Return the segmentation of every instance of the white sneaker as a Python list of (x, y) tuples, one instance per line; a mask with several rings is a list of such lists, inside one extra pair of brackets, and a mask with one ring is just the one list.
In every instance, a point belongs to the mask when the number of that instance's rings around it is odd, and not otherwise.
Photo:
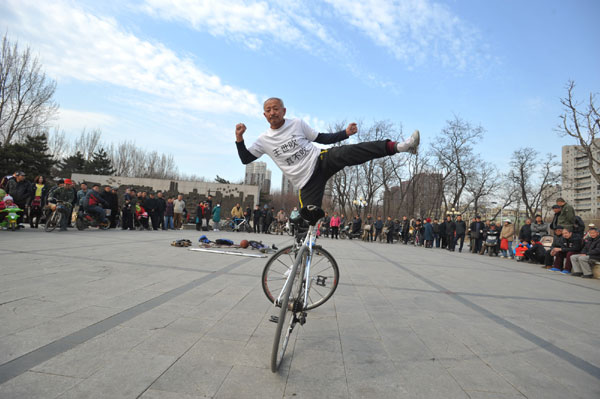
[(401, 143), (397, 143), (397, 152), (408, 152), (412, 154), (416, 154), (418, 150), (418, 147), (420, 143), (420, 134), (419, 130), (415, 130), (409, 139)]

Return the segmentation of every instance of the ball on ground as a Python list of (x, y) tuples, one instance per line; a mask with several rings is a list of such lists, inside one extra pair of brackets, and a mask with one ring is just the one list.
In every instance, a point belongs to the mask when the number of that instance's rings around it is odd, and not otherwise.
[(242, 240), (240, 243), (240, 247), (245, 248), (246, 248), (250, 245), (249, 244), (248, 240)]

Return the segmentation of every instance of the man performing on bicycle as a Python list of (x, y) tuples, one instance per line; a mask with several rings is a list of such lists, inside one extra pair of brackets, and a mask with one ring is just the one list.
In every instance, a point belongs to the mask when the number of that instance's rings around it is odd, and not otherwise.
[(403, 142), (394, 142), (389, 140), (368, 142), (341, 146), (322, 150), (311, 143), (330, 144), (342, 141), (358, 132), (357, 123), (350, 123), (345, 130), (333, 134), (318, 133), (300, 119), (285, 119), (286, 109), (282, 100), (278, 98), (269, 98), (263, 103), (264, 115), (270, 125), (270, 129), (263, 133), (250, 147), (246, 148), (243, 137), (247, 127), (242, 123), (237, 124), (235, 131), (238, 153), (243, 165), (252, 162), (264, 154), (269, 155), (295, 187), (299, 187), (299, 196), (300, 206), (312, 205), (321, 206), (327, 180), (344, 167), (361, 164), (370, 160), (403, 152), (416, 153), (420, 140), (419, 130), (415, 131), (409, 139)]

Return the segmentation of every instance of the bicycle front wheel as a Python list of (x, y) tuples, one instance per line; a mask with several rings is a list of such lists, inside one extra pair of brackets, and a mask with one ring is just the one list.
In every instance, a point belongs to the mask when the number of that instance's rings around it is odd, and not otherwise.
[(46, 220), (45, 229), (46, 232), (50, 232), (54, 230), (57, 226), (59, 212), (55, 210), (50, 215)]
[[(325, 303), (334, 293), (339, 283), (339, 269), (337, 263), (331, 254), (320, 247), (314, 246), (309, 279), (311, 283), (308, 298), (307, 310), (313, 309)], [(263, 269), (262, 280), (262, 284), (263, 290), (269, 301), (274, 302), (285, 283), (287, 275), (293, 266), (298, 251), (294, 249), (294, 245), (290, 245), (281, 249), (272, 256)]]
[(280, 366), (287, 348), (291, 334), (296, 323), (295, 312), (294, 305), (298, 303), (302, 293), (302, 275), (297, 273), (299, 269), (302, 269), (301, 264), (305, 259), (304, 253), (306, 252), (306, 247), (302, 247), (295, 259), (294, 263), (291, 269), (289, 278), (285, 277), (288, 283), (282, 296), (277, 326), (274, 339), (271, 356), (271, 371), (276, 373)]

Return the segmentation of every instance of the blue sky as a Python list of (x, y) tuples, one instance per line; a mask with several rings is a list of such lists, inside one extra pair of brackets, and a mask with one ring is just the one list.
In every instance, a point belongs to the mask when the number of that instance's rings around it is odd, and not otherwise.
[[(577, 81), (576, 95), (583, 100), (600, 89), (600, 26), (594, 20), (600, 13), (600, 2), (592, 0), (558, 1), (374, 1), (329, 0), (319, 1), (162, 0), (116, 1), (55, 1), (3, 0), (0, 4), (0, 29), (22, 45), (28, 44), (38, 55), (48, 75), (58, 82), (56, 97), (62, 109), (56, 124), (73, 138), (83, 129), (102, 128), (104, 142), (132, 140), (144, 148), (174, 154), (180, 172), (213, 178), (217, 175), (236, 181), (245, 174), (233, 144), (235, 123), (244, 122), (248, 127), (245, 141), (250, 142), (268, 127), (261, 110), (262, 100), (275, 95), (284, 99), (290, 117), (301, 117), (321, 132), (336, 122), (388, 120), (402, 125), (406, 136), (418, 127), (426, 147), (454, 115), (486, 128), (485, 137), (475, 150), (504, 170), (513, 150), (526, 145), (559, 155), (561, 146), (574, 143), (555, 134), (567, 80)], [(280, 184), (281, 174), (267, 158), (275, 186)]]

